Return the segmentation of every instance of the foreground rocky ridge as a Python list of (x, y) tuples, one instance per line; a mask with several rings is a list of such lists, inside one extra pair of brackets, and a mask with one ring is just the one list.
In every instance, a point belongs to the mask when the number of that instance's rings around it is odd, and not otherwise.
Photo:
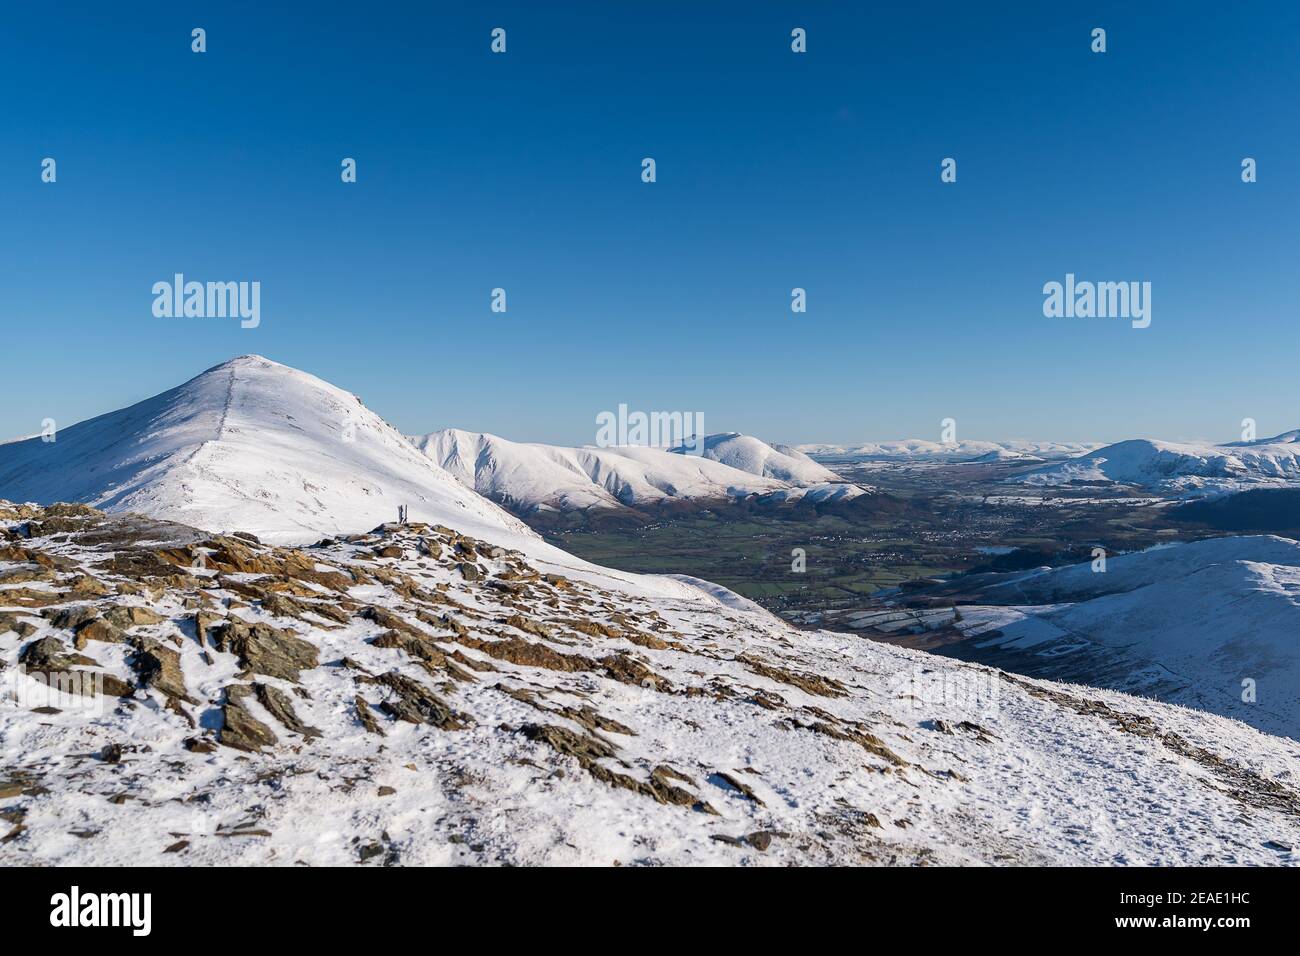
[(536, 568), (524, 555), (437, 525), (394, 525), (296, 550), (79, 505), (0, 505), (0, 863), (600, 863), (1290, 863), (1300, 834), (1297, 745), (1227, 720), (1088, 688), (1031, 681), (842, 634), (795, 631), (777, 620), (709, 597), (636, 594)]

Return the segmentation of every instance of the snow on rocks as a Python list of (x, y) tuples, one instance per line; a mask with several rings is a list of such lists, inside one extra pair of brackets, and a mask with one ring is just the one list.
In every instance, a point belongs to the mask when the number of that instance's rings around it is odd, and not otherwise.
[[(568, 575), (504, 543), (417, 521), (292, 549), (132, 516), (0, 504), (0, 572), (35, 565), (51, 573), (0, 584), (0, 855), (2, 863), (527, 864), (910, 863), (1286, 863), (1300, 834), (1295, 744), (1228, 720), (1093, 689), (1033, 681), (836, 633), (796, 630), (764, 613), (688, 585), (621, 587), (618, 579)], [(50, 673), (112, 676), (121, 692), (40, 700), (26, 660), (35, 656)], [(115, 620), (120, 640), (75, 642), (83, 620)]]

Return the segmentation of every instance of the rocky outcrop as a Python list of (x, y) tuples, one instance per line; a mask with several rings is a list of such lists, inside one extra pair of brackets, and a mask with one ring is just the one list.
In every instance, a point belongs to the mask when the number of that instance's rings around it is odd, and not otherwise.
[(303, 669), (315, 668), (319, 663), (319, 655), (315, 646), (292, 632), (262, 623), (248, 623), (238, 618), (231, 618), (213, 631), (218, 650), (234, 653), (247, 670), (255, 673), (297, 682)]
[(223, 725), (220, 731), (220, 742), (225, 746), (244, 751), (257, 752), (266, 747), (274, 746), (278, 741), (271, 729), (254, 717), (246, 707), (246, 702), (253, 692), (249, 685), (229, 685), (225, 690), (225, 702), (222, 708)]

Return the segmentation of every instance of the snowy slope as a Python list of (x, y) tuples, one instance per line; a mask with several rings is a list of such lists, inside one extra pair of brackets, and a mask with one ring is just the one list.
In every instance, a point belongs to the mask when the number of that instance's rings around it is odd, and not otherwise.
[[(1020, 672), (1115, 688), (1233, 717), (1268, 731), (1300, 739), (1300, 542), (1273, 536), (1238, 536), (1166, 546), (1108, 559), (1104, 573), (1093, 572), (1091, 563), (1005, 575), (980, 575), (973, 581), (954, 580), (944, 587), (963, 601), (957, 621), (946, 621), (969, 638), (958, 655)], [(1256, 700), (1243, 700), (1243, 680), (1254, 681)]]
[(676, 447), (670, 450), (681, 455), (700, 454), (704, 457), (742, 471), (804, 486), (819, 483), (832, 483), (841, 480), (835, 473), (794, 449), (770, 445), (754, 437), (732, 432), (705, 436), (700, 442)]
[(313, 376), (251, 354), (220, 364), (178, 387), (130, 407), (62, 429), (53, 444), (34, 439), (0, 445), (0, 497), (35, 502), (78, 501), (113, 511), (135, 511), (212, 530), (243, 529), (273, 541), (306, 541), (326, 535), (363, 531), (397, 518), (398, 505), (408, 505), (412, 519), (451, 524), (469, 531), (534, 538), (521, 521), (466, 489), (416, 450), (396, 431), (351, 394)]
[[(272, 543), (303, 544), (328, 536), (359, 533), (398, 519), (398, 505), (407, 505), (410, 520), (444, 525), (518, 549), (549, 570), (643, 594), (674, 596), (692, 593), (688, 586), (667, 579), (634, 575), (588, 564), (549, 544), (518, 519), (455, 479), (352, 394), (309, 374), (252, 354), (232, 359), (171, 390), (137, 404), (60, 430), (53, 444), (36, 438), (0, 445), (0, 498), (43, 503), (66, 501), (89, 503), (111, 512), (133, 512), (219, 532), (244, 530)], [(714, 462), (696, 460), (696, 467), (738, 474)], [(745, 475), (744, 479), (780, 490), (783, 484)], [(689, 475), (677, 456), (656, 452)]]
[(1139, 439), (1125, 441), (1103, 447), (1075, 459), (1041, 468), (1013, 480), (1031, 484), (1048, 486), (1074, 482), (1127, 484), (1173, 492), (1212, 492), (1238, 490), (1250, 487), (1300, 484), (1300, 432), (1293, 431), (1267, 439), (1218, 445), (1186, 444)]
[(1014, 462), (1027, 463), (1040, 462), (1044, 460), (1042, 457), (1018, 451), (1003, 448), (999, 448), (969, 460), (973, 463)]
[[(705, 456), (674, 454), (664, 449), (645, 447), (576, 448), (513, 442), (492, 435), (449, 429), (410, 439), (433, 460), (468, 487), (525, 515), (539, 509), (579, 511), (595, 508), (644, 507), (671, 501), (735, 499), (754, 495), (773, 495), (790, 499), (806, 497), (819, 501), (854, 496), (863, 492), (858, 486), (840, 482), (832, 473), (812, 463), (799, 461), (751, 439), (770, 453), (765, 456), (751, 445), (748, 460), (755, 470), (743, 470)], [(772, 470), (806, 477), (807, 483), (763, 474), (766, 465)]]
[(1052, 459), (1072, 457), (1091, 451), (1099, 446), (1094, 443), (1068, 442), (1013, 441), (999, 442), (972, 440), (944, 443), (918, 439), (909, 439), (877, 443), (847, 444), (803, 444), (796, 447), (804, 453), (825, 460), (845, 459), (864, 460), (939, 461), (1008, 460), (1022, 457)]
[[(0, 865), (398, 865), (453, 864), (719, 865), (864, 864), (1285, 865), (1300, 862), (1300, 746), (1230, 720), (1110, 692), (1030, 680), (841, 633), (799, 631), (720, 592), (710, 596), (685, 585), (679, 598), (652, 597), (537, 573), (526, 559), (418, 524), (295, 552), (147, 526), (132, 536), (127, 516), (70, 518), (0, 505), (0, 531), (13, 539), (0, 558), (0, 677), (13, 691), (0, 697)], [(18, 668), (32, 648), (77, 657), (71, 665), (117, 678), (117, 695), (48, 710)], [(107, 643), (74, 622), (115, 615), (127, 632)], [(256, 626), (260, 641), (238, 640)]]

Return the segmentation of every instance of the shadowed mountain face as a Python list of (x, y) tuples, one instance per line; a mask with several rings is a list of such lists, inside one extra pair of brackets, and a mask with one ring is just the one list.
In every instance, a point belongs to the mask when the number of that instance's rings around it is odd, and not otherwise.
[(1175, 509), (1169, 515), (1171, 520), (1190, 525), (1200, 525), (1214, 530), (1243, 533), (1267, 533), (1300, 539), (1300, 489), (1257, 489), (1207, 500), (1190, 502)]

